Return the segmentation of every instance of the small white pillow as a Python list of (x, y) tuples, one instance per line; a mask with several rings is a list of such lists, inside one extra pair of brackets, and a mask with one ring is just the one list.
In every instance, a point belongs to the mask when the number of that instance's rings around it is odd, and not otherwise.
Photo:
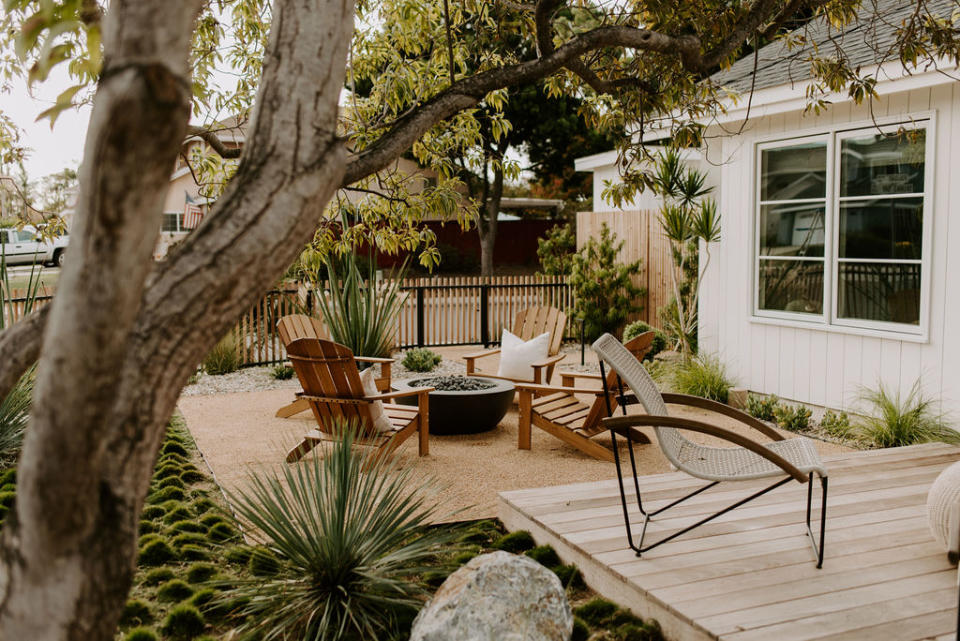
[(504, 329), (502, 334), (500, 363), (497, 375), (506, 378), (523, 381), (534, 381), (533, 363), (541, 361), (547, 358), (549, 350), (550, 333), (544, 333), (526, 342), (509, 331)]
[[(384, 404), (379, 399), (369, 404), (370, 413), (374, 430), (379, 433), (392, 432), (394, 431), (391, 423), (385, 412)], [(372, 396), (380, 393), (376, 386), (374, 371), (374, 367), (369, 367), (361, 373), (361, 381), (363, 386), (365, 396)]]

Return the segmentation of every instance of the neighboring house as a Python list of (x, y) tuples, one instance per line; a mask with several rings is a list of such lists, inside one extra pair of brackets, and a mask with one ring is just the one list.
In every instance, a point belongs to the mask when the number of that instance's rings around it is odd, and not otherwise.
[[(860, 389), (882, 383), (905, 394), (918, 379), (927, 393), (942, 399), (945, 410), (960, 410), (960, 190), (960, 90), (953, 62), (906, 72), (894, 56), (882, 58), (875, 52), (890, 44), (895, 30), (915, 4), (879, 1), (883, 16), (840, 33), (818, 22), (808, 26), (809, 41), (825, 47), (837, 41), (854, 65), (878, 69), (877, 100), (856, 106), (846, 95), (828, 95), (832, 105), (818, 115), (804, 113), (809, 75), (808, 49), (786, 50), (780, 41), (761, 49), (755, 79), (752, 55), (713, 77), (719, 84), (744, 94), (755, 88), (746, 125), (740, 132), (749, 105), (745, 99), (709, 123), (700, 166), (709, 172), (722, 217), (722, 240), (709, 248), (713, 257), (704, 284), (699, 310), (701, 350), (719, 354), (739, 383), (753, 391), (832, 408), (857, 409)], [(577, 168), (594, 171), (594, 202), (601, 205), (602, 180), (617, 180), (616, 156), (603, 154), (579, 161)], [(949, 18), (955, 2), (943, 0), (929, 4)], [(911, 133), (897, 137), (881, 136), (902, 129)], [(655, 208), (652, 200), (629, 209)]]

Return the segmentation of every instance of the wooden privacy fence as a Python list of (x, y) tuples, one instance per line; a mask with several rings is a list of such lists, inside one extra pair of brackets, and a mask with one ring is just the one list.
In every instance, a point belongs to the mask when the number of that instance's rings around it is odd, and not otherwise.
[[(28, 297), (24, 296), (24, 292), (17, 290), (13, 290), (13, 296), (9, 299), (5, 300), (0, 312), (3, 316), (3, 327), (8, 327), (15, 322), (21, 319), (25, 314), (28, 304)], [(52, 300), (52, 296), (48, 295), (39, 295), (34, 298), (32, 305), (32, 309), (38, 309), (47, 304)]]
[[(511, 328), (515, 315), (522, 309), (537, 305), (548, 305), (567, 311), (572, 305), (570, 287), (562, 277), (508, 276), (485, 279), (478, 277), (410, 278), (401, 281), (400, 288), (403, 301), (398, 317), (395, 344), (397, 348), (424, 347), (498, 343), (503, 328)], [(243, 366), (278, 364), (285, 360), (286, 355), (276, 330), (277, 320), (284, 315), (293, 313), (320, 314), (315, 298), (315, 292), (306, 288), (271, 291), (243, 315), (233, 330)], [(575, 336), (578, 330), (568, 323), (567, 336)]]
[(669, 303), (673, 295), (673, 283), (670, 272), (678, 270), (673, 261), (670, 243), (663, 233), (657, 212), (653, 210), (636, 210), (638, 211), (581, 212), (577, 213), (577, 238), (578, 250), (592, 237), (599, 238), (602, 224), (607, 223), (615, 238), (624, 242), (619, 261), (626, 263), (641, 260), (641, 271), (633, 280), (635, 285), (646, 288), (647, 294), (642, 298), (643, 310), (633, 320), (642, 320), (653, 326), (661, 327), (658, 311)]

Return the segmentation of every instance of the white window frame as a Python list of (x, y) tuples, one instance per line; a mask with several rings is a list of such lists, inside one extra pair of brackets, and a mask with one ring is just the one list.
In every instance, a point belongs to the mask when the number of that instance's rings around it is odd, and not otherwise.
[(171, 215), (176, 215), (177, 225), (177, 230), (169, 230), (163, 229), (163, 224), (161, 224), (161, 233), (166, 233), (170, 234), (177, 233), (181, 233), (189, 231), (183, 228), (183, 220), (184, 212), (163, 211), (164, 216)]
[[(928, 337), (934, 212), (933, 192), (936, 128), (935, 113), (918, 114), (912, 121), (895, 118), (795, 133), (791, 136), (771, 136), (757, 141), (753, 147), (753, 201), (751, 210), (753, 218), (751, 246), (753, 251), (752, 274), (751, 321), (845, 333), (896, 338), (915, 341), (926, 341)], [(840, 198), (839, 181), (841, 140), (869, 134), (878, 130), (885, 131), (895, 130), (900, 127), (926, 130), (924, 168), (922, 251), (919, 263), (921, 270), (919, 321), (917, 325), (839, 317), (838, 276), (840, 261), (836, 245), (839, 231), (839, 207), (841, 200), (856, 200), (857, 196)], [(759, 273), (761, 233), (760, 229), (762, 152), (767, 149), (780, 148), (816, 141), (826, 141), (826, 178), (824, 234), (824, 276), (822, 314), (814, 314), (760, 309)], [(865, 259), (857, 262), (883, 262), (879, 260)], [(801, 199), (810, 202), (820, 202), (821, 199)], [(789, 261), (804, 257), (784, 257)], [(910, 197), (921, 195), (912, 193)]]

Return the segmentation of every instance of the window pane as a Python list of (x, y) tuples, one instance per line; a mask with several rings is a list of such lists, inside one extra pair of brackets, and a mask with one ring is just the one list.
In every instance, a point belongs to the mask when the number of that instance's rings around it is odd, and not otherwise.
[(919, 325), (921, 267), (917, 264), (840, 263), (838, 277), (838, 313), (841, 318), (862, 319)]
[(19, 240), (22, 242), (33, 242), (37, 239), (35, 233), (27, 230), (22, 230), (18, 232), (19, 236)]
[(761, 200), (786, 200), (825, 197), (826, 173), (826, 143), (817, 142), (772, 149), (763, 150), (761, 154)]
[(894, 136), (875, 134), (842, 140), (841, 150), (841, 196), (876, 195), (880, 194), (921, 193), (924, 187), (925, 130), (917, 130)]
[(908, 198), (890, 199), (878, 198), (869, 200), (843, 201), (840, 205), (839, 256), (843, 258), (922, 259), (923, 198)]
[(779, 310), (799, 313), (822, 314), (823, 276), (824, 269), (822, 261), (761, 260), (759, 264), (759, 308), (765, 310)]
[(175, 232), (179, 230), (178, 222), (180, 215), (179, 213), (164, 213), (162, 223), (162, 231), (169, 232)]
[(793, 256), (811, 256), (822, 257), (824, 253), (824, 204), (778, 204), (761, 206), (760, 227), (760, 255)]

